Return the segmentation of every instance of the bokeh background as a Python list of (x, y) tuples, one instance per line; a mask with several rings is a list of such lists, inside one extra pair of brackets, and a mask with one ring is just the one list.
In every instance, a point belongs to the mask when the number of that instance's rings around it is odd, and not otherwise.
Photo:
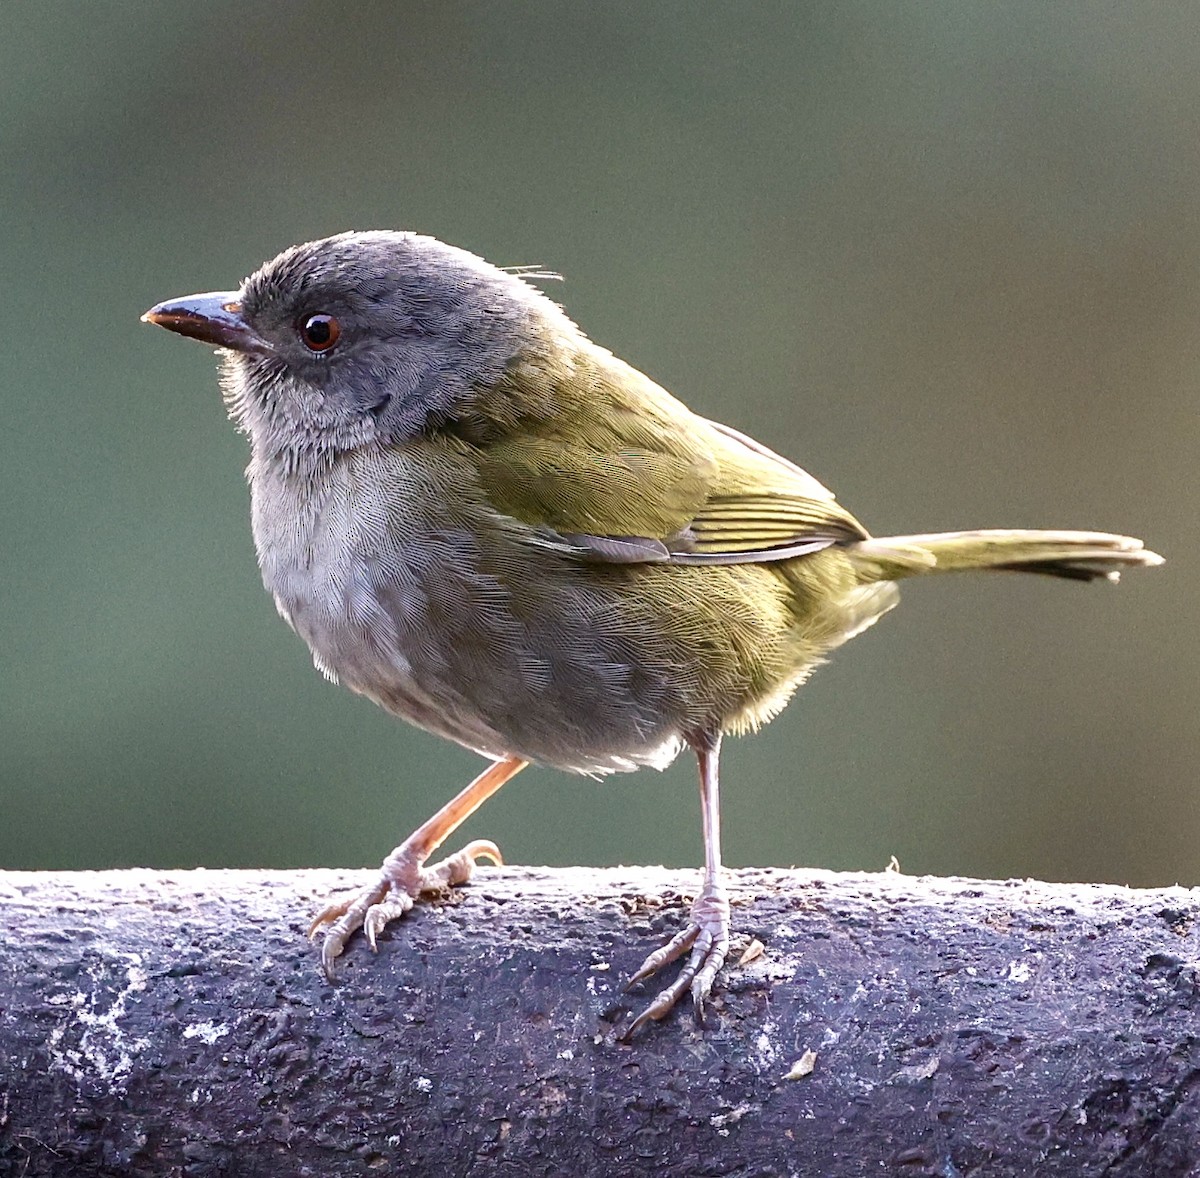
[[(567, 276), (553, 291), (585, 330), (701, 410), (762, 438), (823, 478), (876, 533), (1006, 525), (1105, 528), (1144, 536), (1170, 563), (1111, 589), (1000, 575), (909, 584), (902, 608), (836, 655), (767, 731), (726, 746), (723, 785), (727, 861), (881, 869), (895, 853), (905, 871), (1200, 884), (1197, 402), (1200, 397), (1200, 6), (1103, 4), (547, 3), (41, 4), (8, 8), (0, 51), (0, 280), (4, 293), (0, 378), (0, 867), (373, 864), (479, 768), (477, 757), (396, 722), (321, 678), (260, 587), (248, 525), (244, 443), (223, 417), (211, 352), (137, 322), (145, 307), (168, 296), (231, 286), (287, 244), (348, 228), (418, 228), (504, 264), (539, 263)], [(534, 769), (505, 789), (462, 833), (496, 838), (515, 863), (701, 862), (694, 768), (682, 761), (662, 776), (648, 771), (599, 783)]]

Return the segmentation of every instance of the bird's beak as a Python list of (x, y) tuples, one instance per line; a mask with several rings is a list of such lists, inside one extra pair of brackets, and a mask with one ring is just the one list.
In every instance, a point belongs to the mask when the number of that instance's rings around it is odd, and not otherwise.
[(249, 353), (268, 353), (272, 348), (249, 325), (243, 317), (238, 292), (212, 292), (187, 296), (162, 302), (148, 310), (141, 318), (144, 322), (156, 324), (184, 336), (194, 338), (218, 347)]

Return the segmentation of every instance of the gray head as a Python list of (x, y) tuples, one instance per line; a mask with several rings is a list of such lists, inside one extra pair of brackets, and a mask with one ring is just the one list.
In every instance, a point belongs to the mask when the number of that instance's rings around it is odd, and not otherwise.
[(374, 442), (401, 441), (469, 413), (474, 389), (493, 385), (522, 346), (553, 329), (575, 331), (559, 308), (523, 278), (433, 238), (405, 232), (349, 232), (287, 249), (246, 279), (239, 291), (190, 296), (157, 305), (142, 318), (223, 348), (223, 386), (231, 415), (250, 436), (257, 454), (273, 456), (292, 467)]

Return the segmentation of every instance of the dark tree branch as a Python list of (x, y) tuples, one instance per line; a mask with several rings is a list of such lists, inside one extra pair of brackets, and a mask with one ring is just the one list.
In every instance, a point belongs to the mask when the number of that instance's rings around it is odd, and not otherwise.
[(271, 1175), (700, 1175), (1109, 1176), (1200, 1175), (1200, 892), (768, 870), (732, 872), (735, 930), (764, 942), (765, 954), (721, 976), (706, 1031), (683, 1008), (627, 1045), (615, 1037), (647, 995), (622, 996), (620, 982), (680, 922), (699, 875), (658, 869), (570, 870), (483, 869), (457, 903), (421, 907), (387, 932), (376, 957), (357, 939), (344, 959), (340, 986), (327, 986), (301, 930), (328, 892), (363, 881), (345, 872), (0, 873), (6, 936), (0, 949), (0, 1173), (7, 1175)]

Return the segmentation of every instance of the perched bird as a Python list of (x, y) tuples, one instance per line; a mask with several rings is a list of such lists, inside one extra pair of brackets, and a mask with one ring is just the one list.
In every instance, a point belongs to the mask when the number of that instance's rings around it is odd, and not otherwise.
[(770, 720), (825, 656), (897, 604), (896, 581), (924, 574), (982, 569), (1028, 571), (1087, 581), (1162, 562), (1133, 537), (1074, 531), (975, 531), (873, 538), (821, 483), (793, 463), (728, 426), (699, 417), (647, 377), (594, 343), (522, 272), (507, 271), (430, 237), (404, 232), (351, 232), (287, 249), (230, 292), (200, 294), (160, 303), (144, 319), (222, 349), (222, 384), (229, 414), (249, 439), (253, 535), (265, 585), (323, 673), (407, 721), (478, 751), (493, 763), (386, 857), (376, 883), (316, 915), (326, 973), (359, 927), (370, 942), (422, 894), (468, 880), (477, 859), (501, 860), (495, 844), (478, 840), (433, 867), (427, 859), (476, 808), (530, 762), (590, 775), (668, 765), (685, 745), (698, 756), (705, 855), (703, 882), (685, 929), (646, 959), (633, 982), (684, 956), (681, 972), (628, 1028), (663, 1017), (690, 986), (698, 1018), (729, 947), (730, 911), (721, 865), (717, 762), (723, 734), (745, 732)]

